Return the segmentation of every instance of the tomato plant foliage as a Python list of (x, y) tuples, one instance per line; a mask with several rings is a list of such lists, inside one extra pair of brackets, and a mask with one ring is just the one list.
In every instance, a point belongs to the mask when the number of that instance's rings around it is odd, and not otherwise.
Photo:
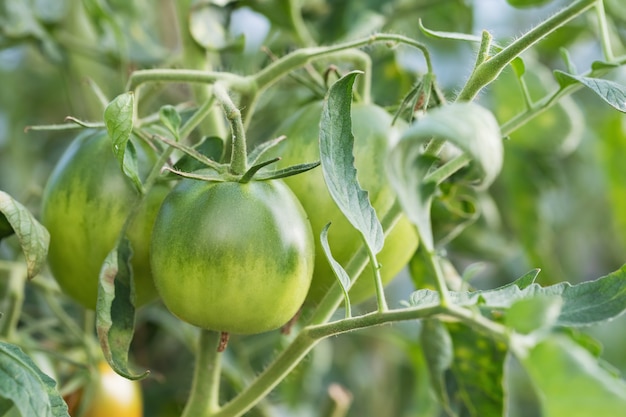
[[(622, 415), (626, 402), (623, 319), (626, 303), (624, 192), (626, 21), (623, 5), (617, 0), (514, 0), (463, 2), (200, 1), (152, 2), (14, 0), (0, 6), (0, 251), (0, 416), (128, 415), (202, 417), (298, 415), (367, 416), (560, 416)], [(107, 390), (123, 383), (125, 393)]]

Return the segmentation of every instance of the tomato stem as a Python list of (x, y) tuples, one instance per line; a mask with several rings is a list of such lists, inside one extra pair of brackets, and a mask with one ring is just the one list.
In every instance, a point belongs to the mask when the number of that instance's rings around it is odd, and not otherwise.
[(232, 138), (232, 150), (230, 166), (231, 173), (238, 175), (242, 175), (248, 170), (247, 161), (246, 136), (241, 113), (230, 97), (224, 85), (217, 83), (214, 86), (214, 92), (215, 96), (222, 106), (227, 118), (231, 124)]
[[(581, 89), (583, 85), (579, 83), (571, 84), (564, 88), (560, 88), (552, 93), (535, 102), (532, 107), (518, 114), (504, 123), (501, 127), (502, 136), (507, 136), (558, 102), (560, 98), (571, 94)], [(598, 69), (592, 69), (580, 75), (586, 77), (599, 77), (605, 74), (610, 70), (603, 67)], [(621, 66), (626, 64), (626, 56), (621, 56), (614, 59), (611, 63)]]
[(223, 333), (201, 329), (196, 352), (196, 361), (190, 396), (181, 417), (207, 417), (217, 415), (219, 408), (219, 395), (222, 353), (218, 350), (222, 345)]
[(554, 15), (541, 23), (513, 42), (486, 61), (481, 62), (481, 59), (477, 59), (477, 64), (465, 85), (457, 97), (457, 101), (472, 101), (480, 91), (480, 90), (496, 79), (503, 69), (514, 59), (548, 35), (597, 4), (599, 0), (577, 0)]
[(388, 307), (385, 296), (380, 271), (380, 265), (377, 260), (376, 255), (366, 243), (369, 260), (369, 262), (373, 270), (377, 302), (378, 312), (382, 313), (388, 311)]
[(608, 26), (606, 14), (604, 7), (603, 1), (597, 1), (595, 7), (596, 12), (597, 16), (600, 33), (600, 37), (604, 58), (606, 61), (610, 62), (614, 60), (614, 56), (611, 43), (611, 38)]

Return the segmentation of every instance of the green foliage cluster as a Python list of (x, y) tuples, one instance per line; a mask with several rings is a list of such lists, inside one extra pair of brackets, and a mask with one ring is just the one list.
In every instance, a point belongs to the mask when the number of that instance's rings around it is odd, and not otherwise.
[[(621, 0), (376, 1), (290, 0), (128, 1), (118, 0), (15, 0), (0, 3), (0, 394), (0, 416), (68, 416), (69, 397), (97, 386), (97, 368), (105, 359), (119, 375), (142, 382), (145, 416), (452, 416), (564, 417), (597, 415), (620, 416), (626, 409), (624, 312), (626, 308), (626, 75), (626, 8)], [(356, 232), (347, 238), (355, 246), (348, 259), (333, 239), (334, 223), (326, 224), (314, 241), (336, 279), (326, 281), (282, 330), (254, 335), (228, 335), (219, 328), (199, 329), (173, 316), (161, 301), (134, 304), (133, 239), (127, 236), (147, 194), (180, 181), (223, 183), (244, 193), (262, 182), (298, 187), (305, 176), (321, 173), (329, 198)], [(126, 181), (129, 200), (99, 272), (97, 298), (77, 303), (60, 289), (47, 263), (58, 233), (47, 229), (42, 206), (46, 181), (72, 138), (86, 128), (109, 140), (115, 174)], [(362, 137), (351, 113), (359, 105), (374, 105), (388, 112), (388, 146), (371, 161), (358, 160)], [(303, 156), (281, 129), (301, 108), (318, 109), (315, 159), (279, 162), (280, 152)], [(403, 271), (385, 288), (386, 247), (414, 247), (420, 244)], [(282, 308), (263, 291), (239, 292), (231, 284), (228, 301), (243, 309), (256, 294), (263, 294), (261, 308)], [(379, 206), (361, 175), (383, 181), (385, 204)], [(161, 236), (158, 253), (172, 257), (173, 277), (184, 241), (171, 250)], [(371, 298), (363, 302), (350, 289), (367, 279)], [(148, 163), (138, 158), (137, 141), (157, 155)], [(201, 297), (176, 301), (199, 313)], [(397, 223), (411, 229), (399, 239), (391, 231)], [(195, 296), (202, 293), (201, 274), (193, 274)], [(80, 231), (85, 222), (78, 216), (66, 228)], [(83, 200), (95, 201), (91, 187)]]

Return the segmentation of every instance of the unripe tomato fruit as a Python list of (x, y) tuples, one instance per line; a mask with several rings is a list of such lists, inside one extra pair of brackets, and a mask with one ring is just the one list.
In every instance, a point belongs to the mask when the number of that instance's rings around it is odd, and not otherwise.
[(164, 303), (173, 314), (187, 322), (206, 329), (243, 334), (259, 333), (280, 327), (293, 317), (302, 305), (310, 285), (314, 260), (314, 243), (310, 225), (300, 204), (288, 187), (281, 180), (253, 181), (245, 184), (230, 182), (209, 182), (193, 180), (182, 180), (167, 197), (158, 214), (152, 235), (151, 262), (156, 287)]
[[(399, 131), (391, 126), (392, 117), (379, 106), (358, 104), (352, 106), (352, 128), (354, 136), (354, 154), (358, 180), (361, 187), (369, 192), (369, 198), (379, 218), (383, 217), (394, 203), (395, 195), (385, 176), (386, 151), (399, 137)], [(332, 222), (328, 235), (333, 257), (344, 267), (362, 243), (362, 238), (339, 210), (328, 192), (321, 168), (306, 173), (286, 178), (285, 182), (297, 196), (308, 215), (317, 243), (322, 229), (328, 222)], [(319, 131), (322, 103), (316, 102), (304, 107), (285, 121), (276, 131), (276, 135), (286, 135), (287, 139), (273, 150), (272, 156), (281, 156), (278, 168), (305, 162), (319, 160)], [(382, 266), (381, 273), (383, 282), (388, 283), (406, 265), (417, 248), (418, 238), (414, 228), (405, 216), (401, 216), (399, 221), (388, 233), (383, 250), (376, 257)], [(336, 279), (319, 243), (316, 248), (314, 276), (307, 300), (317, 303)], [(374, 294), (375, 289), (371, 268), (366, 268), (350, 291), (351, 302), (359, 302)]]
[[(72, 397), (67, 399), (70, 416), (76, 416), (77, 409), (86, 408), (81, 417), (143, 417), (143, 411), (142, 392), (140, 382), (129, 380), (115, 373), (104, 360), (98, 363), (96, 376), (92, 386), (86, 391), (81, 390), (71, 394)], [(88, 403), (83, 405), (80, 401), (88, 401)]]
[[(88, 309), (95, 309), (96, 305), (99, 272), (105, 258), (115, 245), (123, 225), (132, 207), (140, 196), (131, 182), (121, 171), (113, 152), (111, 142), (104, 131), (86, 131), (77, 137), (65, 152), (50, 176), (43, 195), (42, 222), (51, 234), (48, 260), (51, 271), (64, 292)], [(141, 305), (154, 298), (156, 294), (149, 267), (149, 249), (151, 229), (159, 207), (169, 188), (160, 184), (152, 188), (144, 205), (129, 230), (129, 236), (133, 250), (132, 262), (136, 292), (136, 305)], [(135, 145), (141, 177), (145, 177), (156, 161), (156, 156), (150, 147), (142, 141), (136, 141)]]

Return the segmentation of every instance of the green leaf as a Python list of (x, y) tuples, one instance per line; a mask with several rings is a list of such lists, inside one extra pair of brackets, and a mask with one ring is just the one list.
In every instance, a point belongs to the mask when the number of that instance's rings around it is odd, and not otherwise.
[(323, 174), (330, 194), (337, 205), (348, 220), (362, 235), (366, 243), (374, 253), (379, 253), (384, 243), (384, 236), (382, 227), (369, 200), (368, 192), (361, 189), (357, 179), (357, 172), (354, 166), (353, 146), (354, 140), (351, 123), (351, 111), (352, 88), (355, 79), (359, 72), (353, 71), (335, 82), (331, 88), (327, 99), (324, 103), (321, 119), (319, 144), (320, 148), (320, 156)]
[[(600, 61), (594, 61), (591, 66), (591, 69), (594, 71), (605, 69), (612, 69), (617, 68), (621, 66), (619, 63)], [(571, 70), (570, 73), (572, 72)]]
[[(609, 320), (621, 315), (626, 309), (626, 264), (621, 269), (608, 275), (593, 281), (588, 281), (575, 285), (565, 282), (546, 287), (533, 283), (527, 286), (518, 286), (517, 282), (495, 289), (482, 291), (464, 292), (450, 292), (452, 302), (462, 306), (477, 305), (486, 313), (490, 313), (495, 309), (508, 309), (518, 300), (540, 297), (554, 297), (562, 299), (562, 306), (558, 318), (554, 324), (560, 326), (585, 326)], [(436, 291), (428, 290), (418, 290), (411, 295), (411, 305), (418, 305), (439, 304), (439, 295)], [(528, 284), (529, 276), (521, 277), (524, 285)]]
[(503, 288), (509, 287), (513, 285), (517, 287), (521, 290), (523, 290), (533, 284), (536, 280), (540, 272), (540, 269), (535, 269), (528, 272), (519, 278), (512, 283), (508, 284)]
[(447, 140), (467, 154), (472, 159), (472, 172), (478, 173), (481, 187), (489, 186), (501, 170), (503, 158), (503, 146), (498, 123), (489, 111), (474, 103), (454, 103), (433, 110), (414, 122), (403, 134), (400, 140), (391, 151), (387, 165), (388, 175), (403, 208), (409, 219), (416, 225), (422, 242), (427, 248), (432, 250), (434, 246), (430, 217), (432, 199), (437, 187), (436, 183), (424, 180), (436, 158), (423, 153), (424, 145), (434, 138)]
[(29, 279), (37, 275), (46, 262), (50, 238), (48, 231), (34, 218), (28, 209), (14, 199), (7, 193), (0, 191), (0, 240), (9, 234), (7, 230), (13, 231), (17, 236), (26, 259), (27, 269), (27, 274)]
[[(477, 43), (479, 44), (483, 42), (482, 36), (473, 35), (464, 33), (457, 32), (437, 31), (426, 28), (423, 24), (420, 18), (418, 22), (420, 30), (427, 36), (435, 39), (448, 40), (453, 40)], [(525, 65), (523, 59), (520, 57), (515, 57), (511, 63), (511, 65), (519, 77), (525, 73)], [(491, 42), (491, 46), (495, 52), (501, 51), (504, 47), (495, 42)]]
[(280, 137), (270, 140), (263, 142), (254, 148), (248, 155), (248, 165), (252, 166), (256, 164), (265, 153), (269, 151), (287, 138), (284, 136), (280, 136)]
[(609, 80), (579, 76), (566, 73), (562, 71), (557, 70), (553, 73), (562, 88), (575, 83), (579, 83), (590, 89), (611, 106), (621, 112), (626, 113), (626, 86), (617, 83)]
[(344, 295), (346, 313), (346, 317), (350, 317), (351, 313), (349, 295), (348, 293), (351, 286), (351, 281), (350, 277), (341, 265), (334, 258), (331, 251), (328, 240), (328, 230), (331, 224), (330, 222), (323, 227), (320, 236), (320, 241), (327, 259), (336, 278), (339, 283)]
[(306, 163), (295, 165), (285, 168), (275, 170), (271, 171), (265, 171), (257, 172), (254, 176), (255, 180), (259, 181), (284, 178), (303, 173), (313, 169), (319, 166), (321, 162), (317, 161), (319, 162)]
[[(227, 180), (224, 175), (211, 169), (202, 169), (194, 171), (193, 173), (180, 171), (170, 168), (164, 168), (170, 172), (178, 176), (185, 178), (196, 180), (206, 181), (213, 182), (223, 182)], [(229, 178), (229, 180), (235, 180), (234, 176), (233, 178)]]
[(63, 399), (56, 389), (56, 382), (40, 370), (34, 362), (19, 347), (0, 341), (0, 407), (5, 407), (9, 402), (3, 400), (8, 400), (14, 404), (22, 416), (53, 417), (69, 417), (67, 406)]
[(180, 115), (174, 106), (170, 105), (166, 105), (161, 107), (159, 111), (159, 117), (162, 124), (173, 134), (177, 141), (179, 140), (179, 131), (181, 124), (182, 120)]
[(623, 415), (626, 408), (626, 383), (621, 379), (612, 375), (600, 366), (597, 359), (584, 349), (565, 337), (561, 336), (554, 336), (543, 341), (525, 353), (519, 354), (521, 362), (529, 375), (540, 395), (544, 417), (558, 417), (619, 416)]
[(135, 308), (134, 303), (134, 287), (132, 266), (130, 262), (132, 251), (129, 240), (124, 236), (106, 258), (100, 273), (98, 292), (96, 320), (96, 328), (102, 350), (109, 365), (119, 374), (129, 379), (137, 380), (146, 377), (150, 371), (139, 374), (132, 374), (128, 368), (128, 354), (134, 331)]
[(422, 327), (420, 335), (420, 344), (422, 345), (425, 362), (428, 368), (429, 377), (431, 385), (437, 398), (444, 409), (449, 410), (450, 408), (448, 394), (446, 388), (445, 374), (451, 366), (453, 361), (453, 350), (452, 341), (447, 329), (438, 319), (427, 319), (422, 321)]
[(183, 152), (184, 154), (174, 166), (176, 170), (190, 172), (209, 167), (218, 172), (225, 172), (228, 166), (220, 164), (211, 158), (214, 154), (223, 152), (223, 143), (220, 138), (214, 137), (210, 137), (197, 146), (193, 148), (181, 143), (162, 137), (159, 139), (170, 146)]
[(423, 24), (421, 19), (419, 19), (418, 24), (421, 31), (426, 35), (432, 38), (436, 39), (455, 40), (471, 42), (476, 43), (480, 43), (482, 40), (481, 36), (472, 35), (463, 33), (455, 32), (437, 31), (426, 28)]
[(451, 365), (452, 374), (457, 387), (456, 392), (449, 392), (450, 397), (455, 397), (462, 416), (504, 416), (504, 391), (503, 386), (504, 364), (508, 350), (504, 344), (499, 343), (467, 326), (460, 323), (447, 323), (446, 325), (452, 341), (454, 359)]
[(555, 296), (539, 296), (534, 298), (522, 299), (517, 301), (512, 304), (505, 315), (505, 324), (521, 334), (529, 334), (544, 329), (548, 329), (552, 328), (558, 319), (563, 302), (562, 298)]
[(137, 190), (143, 193), (143, 185), (139, 177), (136, 155), (134, 148), (130, 139), (133, 127), (134, 115), (134, 96), (133, 92), (127, 92), (116, 97), (106, 108), (104, 112), (104, 119), (108, 134), (112, 141), (113, 151), (120, 164), (121, 169), (127, 177), (131, 179)]

